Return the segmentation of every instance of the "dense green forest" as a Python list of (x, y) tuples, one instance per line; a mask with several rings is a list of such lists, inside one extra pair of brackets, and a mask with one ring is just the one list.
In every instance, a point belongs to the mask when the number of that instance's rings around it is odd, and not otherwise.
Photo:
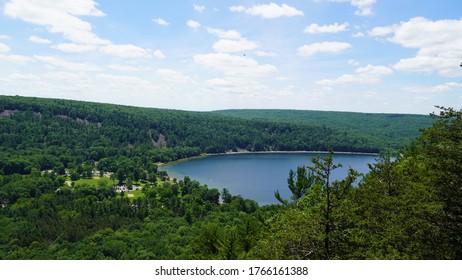
[[(251, 120), (214, 114), (171, 110), (153, 109), (75, 101), (5, 96), (0, 96), (1, 136), (2, 149), (10, 148), (14, 150), (28, 148), (48, 149), (52, 147), (79, 149), (79, 154), (94, 159), (123, 151), (143, 150), (150, 149), (158, 161), (168, 161), (204, 153), (216, 153), (241, 150), (256, 151), (289, 151), (300, 150), (315, 151), (332, 149), (336, 151), (353, 152), (374, 152), (401, 148), (415, 138), (420, 128), (428, 127), (431, 123), (430, 118), (423, 116), (410, 117), (403, 115), (377, 118), (367, 114), (338, 115), (332, 112), (325, 112), (325, 121), (321, 121), (318, 116), (308, 123), (306, 115), (290, 117), (291, 121), (284, 119), (274, 121), (260, 120)], [(58, 154), (68, 154), (60, 150)], [(399, 120), (399, 125), (393, 124)]]
[[(380, 139), (381, 145), (374, 147), (367, 137), (356, 138), (347, 131), (340, 132), (333, 127), (279, 121), (253, 120), (203, 113), (150, 109), (72, 101), (17, 97), (0, 97), (0, 259), (462, 259), (462, 188), (462, 111), (441, 108), (441, 113), (432, 117), (433, 123), (407, 145), (401, 144), (397, 152), (388, 151), (395, 146), (386, 139)], [(364, 177), (352, 169), (344, 180), (332, 181), (329, 175), (337, 166), (332, 163), (332, 152), (288, 173), (288, 187), (293, 195), (288, 197), (275, 196), (282, 202), (277, 205), (259, 206), (256, 202), (224, 190), (211, 189), (187, 178), (171, 182), (165, 173), (157, 170), (157, 163), (193, 156), (206, 152), (220, 152), (237, 149), (260, 150), (330, 149), (343, 151), (342, 140), (347, 151), (383, 151), (382, 155)]]
[(419, 129), (430, 127), (432, 123), (431, 117), (424, 115), (400, 114), (361, 113), (347, 112), (317, 111), (296, 110), (240, 109), (242, 110), (224, 110), (211, 112), (218, 115), (236, 117), (249, 120), (257, 120), (297, 124), (311, 126), (322, 126), (330, 128), (336, 131), (336, 134), (343, 134), (348, 135), (362, 139), (365, 138), (369, 141), (377, 144), (376, 148), (391, 147), (395, 148), (403, 147), (403, 143), (409, 143), (419, 135)]

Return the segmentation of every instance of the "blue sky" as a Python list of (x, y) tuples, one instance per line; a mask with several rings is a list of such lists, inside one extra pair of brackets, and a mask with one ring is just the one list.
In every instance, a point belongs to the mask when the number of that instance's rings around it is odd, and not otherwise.
[(462, 107), (462, 10), (462, 2), (458, 0), (375, 0), (223, 1), (199, 0), (195, 1), (49, 0), (0, 0), (0, 94), (60, 98), (160, 108), (167, 108), (200, 111), (235, 108), (262, 108), (411, 113), (427, 114), (435, 110), (434, 105)]

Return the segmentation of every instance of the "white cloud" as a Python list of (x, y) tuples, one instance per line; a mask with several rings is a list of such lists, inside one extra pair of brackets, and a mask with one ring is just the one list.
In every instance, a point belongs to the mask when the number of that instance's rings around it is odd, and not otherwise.
[(277, 72), (277, 68), (275, 66), (267, 64), (261, 65), (255, 60), (246, 56), (234, 55), (223, 53), (209, 53), (211, 54), (195, 55), (194, 58), (194, 62), (205, 67), (214, 69), (222, 72), (226, 75), (233, 76), (241, 76), (245, 77), (252, 76), (259, 76), (271, 74)]
[[(102, 83), (98, 89), (104, 91), (111, 96), (117, 95), (120, 98), (124, 98), (132, 101), (136, 99), (141, 98), (137, 103), (142, 106), (145, 105), (150, 96), (152, 97), (153, 94), (166, 92), (172, 88), (169, 89), (164, 86), (160, 86), (153, 84), (150, 80), (141, 78), (136, 76), (128, 75), (117, 75), (101, 73), (101, 74), (96, 75), (97, 80)], [(158, 107), (159, 100), (156, 99), (157, 103), (156, 103)], [(131, 94), (127, 93), (131, 92)]]
[(158, 19), (153, 19), (152, 21), (159, 25), (164, 26), (168, 26), (169, 24), (170, 23), (161, 18), (156, 18)]
[(315, 89), (309, 94), (311, 95), (311, 99), (315, 100), (319, 100), (319, 99), (331, 94), (334, 92), (334, 89), (330, 87), (326, 86), (322, 87), (317, 89)]
[(286, 81), (293, 80), (293, 79), (292, 77), (280, 76), (279, 76), (275, 79), (278, 81)]
[(368, 16), (373, 15), (373, 10), (372, 6), (376, 3), (376, 0), (353, 0), (349, 3), (352, 5), (356, 7), (358, 9), (355, 11), (355, 15), (362, 16)]
[(17, 80), (22, 80), (29, 81), (33, 80), (36, 81), (40, 80), (40, 77), (36, 75), (28, 73), (14, 73), (10, 75), (9, 74), (8, 79)]
[(100, 51), (106, 54), (124, 58), (133, 58), (150, 57), (150, 53), (149, 51), (137, 46), (130, 44), (126, 44), (120, 45), (113, 44), (109, 45), (100, 47)]
[(398, 25), (380, 27), (372, 34), (381, 34), (377, 30), (383, 30), (383, 35), (391, 35), (386, 40), (400, 45), (406, 48), (417, 49), (415, 57), (403, 58), (393, 66), (397, 70), (411, 72), (433, 73), (434, 72), (446, 77), (462, 76), (459, 65), (462, 57), (462, 19), (454, 20), (438, 20), (434, 21), (421, 17), (417, 17), (409, 20)]
[(376, 27), (369, 31), (368, 32), (369, 35), (375, 37), (381, 37), (389, 35), (395, 32), (395, 30), (399, 27), (395, 25), (391, 25), (393, 26)]
[(224, 53), (233, 52), (241, 52), (246, 50), (250, 50), (258, 48), (259, 46), (258, 44), (252, 41), (248, 40), (244, 38), (242, 38), (238, 40), (234, 40), (222, 39), (217, 42), (213, 45), (213, 49), (218, 52), (226, 52)]
[(383, 75), (384, 76), (389, 75), (393, 73), (393, 70), (391, 68), (384, 66), (374, 66), (369, 64), (369, 65), (357, 69), (354, 74), (345, 74), (337, 78), (332, 80), (330, 79), (326, 79), (318, 81), (317, 83), (326, 86), (332, 86), (337, 85), (346, 86), (356, 84), (371, 84), (380, 82)]
[(330, 25), (319, 25), (315, 23), (310, 25), (305, 28), (304, 32), (307, 33), (315, 34), (324, 33), (337, 33), (341, 32), (348, 31), (349, 22), (346, 22), (342, 24), (335, 23)]
[(123, 58), (141, 58), (146, 57), (148, 58), (153, 56), (157, 58), (165, 58), (161, 51), (157, 50), (153, 52), (152, 50), (146, 49), (130, 44), (110, 44), (103, 46), (80, 44), (68, 43), (64, 43), (53, 46), (53, 48), (67, 53), (78, 53), (89, 52), (98, 50), (105, 54)]
[(368, 64), (367, 66), (359, 68), (356, 71), (356, 73), (360, 75), (379, 76), (388, 75), (393, 73), (393, 71), (391, 68), (384, 66), (375, 66)]
[(263, 57), (276, 57), (277, 55), (276, 53), (272, 53), (263, 51), (257, 51), (254, 53), (258, 56)]
[(339, 53), (343, 51), (352, 47), (351, 44), (343, 42), (323, 42), (319, 43), (314, 43), (309, 45), (305, 45), (297, 49), (299, 55), (302, 56), (311, 56), (317, 53), (330, 53), (334, 54)]
[(29, 41), (40, 44), (51, 44), (52, 42), (50, 40), (36, 36), (31, 36), (30, 38), (29, 36)]
[(207, 28), (207, 31), (211, 34), (215, 35), (222, 39), (239, 39), (241, 38), (241, 34), (238, 31), (234, 30), (230, 30), (226, 31), (221, 29)]
[(193, 4), (193, 7), (196, 12), (203, 13), (205, 10), (205, 6), (197, 5), (198, 4)]
[(255, 16), (259, 16), (266, 19), (272, 19), (282, 17), (302, 16), (304, 15), (303, 11), (297, 10), (297, 9), (286, 4), (279, 5), (274, 3), (266, 4), (255, 5), (249, 8), (242, 6), (234, 6), (230, 7), (230, 11), (235, 12), (244, 12), (251, 15)]
[(1, 55), (0, 53), (0, 61), (13, 62), (11, 63), (21, 64), (23, 65), (29, 62), (31, 62), (35, 60), (31, 57), (19, 55)]
[(48, 56), (43, 56), (35, 55), (34, 57), (35, 59), (44, 63), (50, 67), (53, 68), (61, 68), (72, 71), (84, 71), (82, 72), (91, 71), (101, 71), (102, 69), (98, 66), (94, 64), (86, 63), (81, 63), (71, 62), (60, 58)]
[(11, 38), (7, 35), (0, 35), (0, 40), (6, 40)]
[(184, 84), (190, 81), (190, 78), (184, 74), (180, 72), (170, 69), (158, 69), (157, 71), (156, 69), (156, 74), (163, 78), (165, 81), (177, 84)]
[(97, 77), (110, 81), (114, 84), (113, 85), (117, 87), (121, 85), (128, 86), (133, 86), (143, 88), (149, 88), (153, 87), (153, 85), (150, 81), (134, 76), (120, 75), (102, 74), (98, 74)]
[(322, 2), (343, 3), (349, 3), (353, 6), (357, 8), (356, 12), (355, 10), (355, 15), (360, 16), (368, 16), (373, 15), (373, 6), (376, 2), (376, 0), (313, 0), (316, 2)]
[(207, 31), (211, 34), (215, 35), (221, 39), (213, 45), (214, 50), (218, 52), (241, 52), (247, 50), (251, 50), (259, 48), (259, 44), (255, 42), (242, 37), (238, 31), (234, 30), (229, 30), (227, 31), (219, 29), (207, 28)]
[(61, 33), (67, 39), (75, 43), (84, 44), (92, 44), (97, 45), (110, 43), (109, 41), (100, 38), (92, 32), (91, 24), (78, 18), (81, 16), (104, 16), (104, 13), (97, 9), (97, 4), (92, 0), (83, 0), (79, 1), (67, 0), (56, 1), (52, 0), (30, 1), (26, 0), (10, 0), (4, 7), (4, 14), (9, 17), (16, 19), (20, 19), (26, 22), (45, 27), (50, 33)]
[[(261, 64), (256, 60), (244, 54), (232, 55), (228, 53), (242, 52), (249, 50), (253, 50), (260, 47), (259, 44), (244, 37), (236, 30), (227, 30), (207, 28), (208, 32), (218, 37), (220, 39), (212, 46), (217, 53), (212, 53), (194, 56), (194, 62), (199, 65), (208, 68), (222, 72), (224, 76), (219, 78), (210, 79), (206, 81), (206, 87), (205, 91), (214, 93), (219, 92), (226, 94), (246, 94), (264, 91), (268, 92), (268, 86), (261, 84), (258, 80), (259, 77), (263, 77), (272, 74), (277, 73), (277, 68), (269, 64)], [(262, 52), (258, 52), (261, 56), (270, 54)]]
[(460, 69), (458, 68), (459, 64), (460, 57), (455, 57), (433, 56), (417, 55), (417, 57), (400, 59), (393, 67), (397, 70), (407, 72), (411, 72), (430, 73), (437, 72), (441, 75), (447, 77), (460, 76)]
[(246, 10), (247, 9), (243, 6), (241, 5), (239, 6), (231, 6), (229, 9), (230, 11), (235, 12), (245, 12)]
[(118, 71), (130, 72), (147, 71), (151, 69), (148, 67), (135, 66), (125, 65), (111, 64), (107, 66), (107, 68)]
[(365, 36), (366, 35), (362, 32), (357, 32), (353, 34), (352, 37), (356, 38), (360, 38)]
[(1, 43), (0, 44), (0, 52), (9, 52), (11, 50), (9, 46), (5, 44)]
[(424, 51), (430, 50), (433, 54), (439, 51), (434, 47), (443, 46), (443, 51), (449, 45), (460, 42), (462, 33), (462, 19), (456, 20), (442, 20), (434, 21), (421, 17), (415, 17), (397, 27), (394, 33), (394, 37), (390, 38), (390, 41), (404, 46), (408, 48), (414, 48), (425, 49)]
[(158, 50), (155, 50), (153, 54), (154, 56), (155, 57), (161, 59), (165, 58), (165, 56), (162, 51)]
[(365, 98), (379, 100), (383, 98), (381, 94), (377, 92), (373, 91), (367, 91), (363, 93), (362, 92), (361, 96)]
[(93, 45), (78, 44), (70, 43), (62, 43), (52, 47), (63, 52), (72, 53), (80, 53), (93, 51), (97, 49), (97, 46)]
[(353, 59), (349, 59), (347, 63), (350, 65), (357, 66), (361, 64), (357, 61)]
[(254, 80), (246, 77), (224, 77), (222, 78), (216, 78), (207, 80), (206, 83), (207, 89), (212, 93), (216, 93), (218, 92), (228, 94), (241, 94), (245, 95), (246, 99), (258, 96), (263, 92), (267, 93), (271, 90), (269, 87)]
[(83, 79), (88, 79), (88, 76), (84, 73), (78, 73), (61, 71), (57, 71), (55, 72), (51, 72), (43, 74), (42, 76), (49, 79), (55, 80), (66, 81), (70, 81), (77, 82), (82, 80)]
[(404, 87), (403, 89), (409, 92), (414, 93), (440, 93), (453, 92), (454, 90), (462, 88), (462, 83), (449, 82), (447, 83), (446, 83), (434, 86), (427, 87), (421, 86), (414, 86)]
[(197, 29), (202, 25), (199, 22), (192, 20), (188, 20), (187, 23), (186, 23), (189, 28), (193, 29)]
[[(98, 49), (103, 53), (125, 58), (129, 58), (152, 57), (151, 51), (129, 44), (115, 44), (108, 40), (100, 38), (92, 31), (92, 27), (90, 23), (81, 19), (82, 16), (94, 16), (98, 17), (106, 15), (97, 8), (97, 3), (93, 0), (81, 0), (77, 1), (71, 0), (43, 0), (39, 1), (21, 0), (10, 0), (4, 7), (4, 14), (9, 17), (44, 27), (51, 33), (55, 33), (62, 34), (64, 38), (72, 42), (59, 44), (53, 47), (64, 52), (86, 52)], [(49, 43), (45, 39), (33, 36), (29, 40), (38, 43)]]

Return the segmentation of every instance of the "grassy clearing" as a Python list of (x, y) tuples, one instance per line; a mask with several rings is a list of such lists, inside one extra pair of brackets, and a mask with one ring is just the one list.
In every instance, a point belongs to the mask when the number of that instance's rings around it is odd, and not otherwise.
[[(74, 181), (74, 187), (80, 187), (85, 185), (90, 186), (113, 186), (117, 185), (118, 181), (105, 177), (95, 177), (91, 178), (82, 178), (76, 181)], [(124, 197), (133, 200), (140, 197), (145, 197), (145, 195), (142, 191), (141, 189), (139, 190), (134, 190), (127, 192), (124, 193)], [(137, 186), (142, 186), (145, 184), (139, 184), (142, 182), (134, 182), (136, 187)]]
[(137, 198), (144, 197), (145, 197), (145, 194), (141, 191), (143, 190), (134, 190), (124, 193), (124, 197), (127, 197), (132, 200)]
[(74, 186), (77, 187), (85, 185), (94, 186), (112, 186), (117, 184), (117, 181), (115, 180), (111, 180), (110, 178), (104, 177), (95, 177), (91, 178), (82, 178), (74, 182)]

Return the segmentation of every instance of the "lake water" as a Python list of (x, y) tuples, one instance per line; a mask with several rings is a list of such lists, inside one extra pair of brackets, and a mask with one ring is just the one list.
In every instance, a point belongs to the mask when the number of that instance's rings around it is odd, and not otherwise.
[[(226, 188), (234, 195), (239, 195), (256, 201), (261, 205), (278, 203), (274, 197), (274, 193), (277, 189), (284, 198), (290, 198), (291, 194), (287, 186), (287, 180), (290, 169), (296, 170), (298, 166), (311, 164), (310, 159), (319, 155), (324, 156), (327, 154), (307, 153), (247, 153), (243, 154), (215, 155), (183, 161), (161, 167), (160, 170), (167, 171), (170, 176), (178, 179), (182, 179), (187, 176), (211, 188), (216, 188), (220, 190)], [(334, 154), (334, 164), (341, 163), (344, 167), (334, 170), (332, 176), (333, 180), (338, 179), (342, 179), (347, 175), (349, 166), (361, 173), (365, 173), (369, 172), (368, 163), (374, 163), (377, 157), (372, 155), (354, 154)]]

